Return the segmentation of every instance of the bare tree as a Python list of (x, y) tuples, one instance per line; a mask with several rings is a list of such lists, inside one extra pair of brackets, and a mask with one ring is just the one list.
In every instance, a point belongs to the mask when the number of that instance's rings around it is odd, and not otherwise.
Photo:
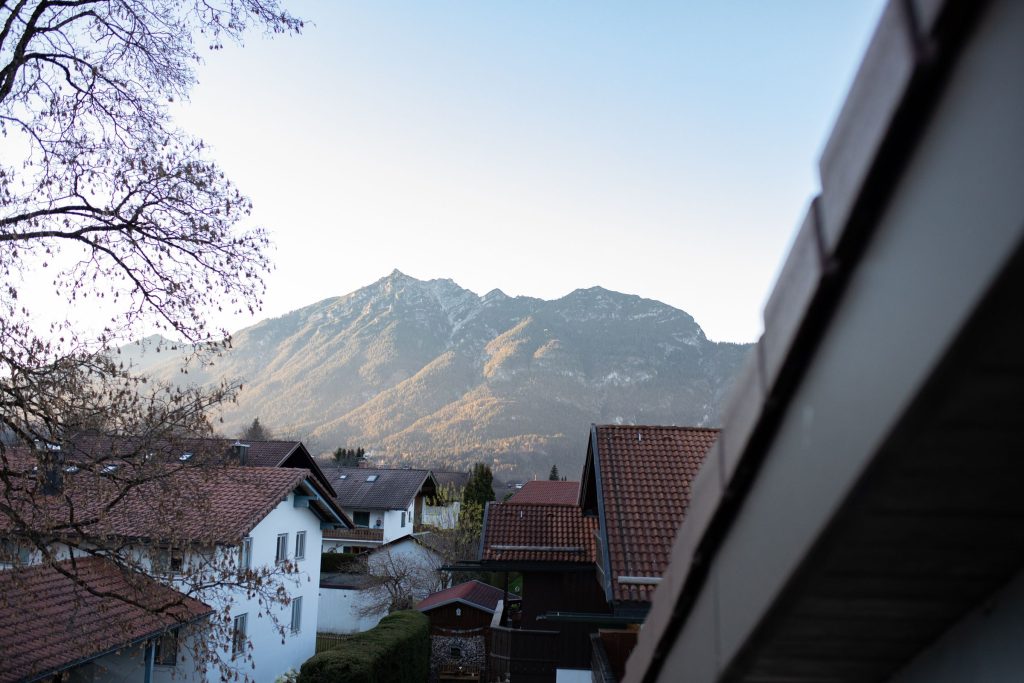
[(398, 610), (412, 608), (418, 600), (444, 587), (442, 578), (436, 570), (438, 566), (436, 553), (427, 549), (425, 553), (415, 554), (398, 552), (390, 547), (384, 547), (374, 552), (366, 554), (364, 568), (372, 583), (362, 591), (359, 608), (360, 617), (382, 616)]
[[(168, 113), (169, 103), (185, 98), (196, 80), (195, 65), (201, 60), (196, 41), (215, 50), (255, 29), (274, 34), (298, 33), (303, 22), (282, 10), (276, 0), (11, 0), (0, 4), (0, 351), (0, 535), (29, 546), (35, 558), (76, 576), (52, 549), (77, 544), (130, 570), (154, 573), (123, 536), (84, 534), (83, 519), (101, 524), (140, 491), (157, 485), (163, 492), (191, 485), (148, 456), (172, 440), (212, 434), (208, 410), (233, 397), (237, 387), (226, 383), (207, 391), (157, 385), (133, 374), (117, 360), (117, 346), (141, 334), (158, 330), (182, 343), (207, 350), (226, 343), (227, 333), (210, 322), (213, 314), (258, 310), (264, 290), (262, 275), (269, 269), (267, 234), (260, 228), (239, 229), (238, 222), (250, 213), (250, 203), (207, 155), (201, 141), (176, 128)], [(63, 318), (43, 323), (24, 295), (45, 289), (67, 306), (88, 306), (104, 312), (103, 322), (90, 329)], [(76, 437), (84, 433), (133, 438), (129, 452), (95, 454), (67, 464)], [(243, 582), (237, 589), (278, 592), (268, 577), (239, 573), (225, 555), (221, 567), (200, 581)], [(75, 467), (81, 482), (97, 482), (85, 512), (80, 495), (54, 486), (63, 468)]]

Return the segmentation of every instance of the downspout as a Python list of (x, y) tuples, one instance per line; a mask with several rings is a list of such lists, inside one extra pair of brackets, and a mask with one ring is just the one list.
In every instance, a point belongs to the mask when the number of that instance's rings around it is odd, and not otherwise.
[(146, 643), (144, 658), (145, 659), (144, 668), (144, 683), (152, 683), (152, 677), (155, 659), (155, 641), (151, 640)]

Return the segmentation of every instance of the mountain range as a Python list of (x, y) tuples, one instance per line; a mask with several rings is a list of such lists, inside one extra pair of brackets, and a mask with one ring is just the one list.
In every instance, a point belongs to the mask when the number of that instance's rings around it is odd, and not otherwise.
[(204, 384), (225, 377), (244, 383), (237, 401), (221, 413), (225, 435), (240, 435), (255, 416), (278, 435), (303, 439), (314, 453), (363, 445), (376, 463), (465, 469), (474, 461), (488, 462), (501, 478), (545, 476), (553, 463), (572, 479), (582, 467), (591, 422), (716, 426), (723, 400), (750, 345), (709, 341), (691, 315), (663, 303), (596, 287), (577, 290), (557, 300), (507, 296), (498, 289), (480, 296), (446, 279), (421, 281), (397, 271), (348, 295), (327, 299), (235, 332), (230, 350), (205, 367), (193, 367), (183, 376), (178, 353), (150, 353), (153, 337), (121, 349), (137, 370), (160, 379)]

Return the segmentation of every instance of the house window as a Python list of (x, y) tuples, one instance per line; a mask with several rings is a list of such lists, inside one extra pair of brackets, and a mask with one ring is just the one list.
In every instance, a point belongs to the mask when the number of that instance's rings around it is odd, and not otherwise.
[(29, 564), (32, 556), (31, 549), (7, 538), (0, 538), (0, 565), (11, 565), (16, 566)]
[(242, 540), (240, 548), (239, 567), (239, 571), (247, 571), (251, 569), (252, 557), (252, 537), (247, 537)]
[(403, 529), (406, 525), (406, 518), (407, 514), (404, 510), (401, 514), (401, 526)]
[(302, 601), (302, 597), (297, 597), (292, 600), (291, 625), (291, 633), (298, 633), (301, 629)]
[(296, 534), (295, 552), (294, 556), (296, 560), (304, 559), (305, 551), (306, 531), (301, 531)]
[(162, 666), (175, 666), (177, 662), (178, 648), (178, 632), (176, 631), (170, 631), (157, 638), (155, 642), (155, 649), (154, 664)]
[(245, 650), (247, 642), (247, 614), (242, 614), (235, 617), (233, 621), (232, 636), (232, 657), (236, 656)]
[(458, 647), (450, 647), (450, 657), (454, 659), (461, 659), (463, 655), (462, 648)]
[(280, 564), (287, 560), (288, 534), (284, 533), (277, 536), (276, 563)]
[(184, 563), (184, 553), (182, 549), (165, 546), (157, 548), (153, 558), (153, 568), (155, 572), (165, 574), (177, 574), (182, 572)]
[(369, 511), (355, 511), (353, 515), (353, 521), (357, 527), (369, 527)]

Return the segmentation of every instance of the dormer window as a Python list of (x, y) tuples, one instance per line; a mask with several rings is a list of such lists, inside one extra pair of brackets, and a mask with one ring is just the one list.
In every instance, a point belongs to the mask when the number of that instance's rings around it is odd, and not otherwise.
[(377, 480), (378, 479), (378, 475), (374, 474), (375, 475), (369, 475), (366, 477), (366, 481), (369, 482), (373, 482)]
[(179, 457), (179, 461), (184, 462), (190, 460), (193, 456), (194, 455), (190, 452), (184, 452)]

